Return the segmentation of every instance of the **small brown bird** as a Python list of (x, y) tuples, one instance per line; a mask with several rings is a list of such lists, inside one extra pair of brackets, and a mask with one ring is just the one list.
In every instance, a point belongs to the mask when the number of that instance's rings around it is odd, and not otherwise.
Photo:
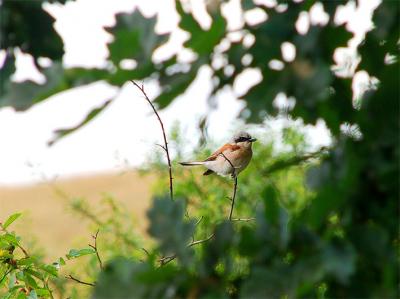
[(256, 139), (251, 137), (251, 135), (245, 132), (240, 132), (235, 134), (231, 142), (224, 145), (216, 151), (209, 157), (203, 161), (181, 162), (180, 164), (184, 166), (193, 166), (202, 165), (209, 169), (202, 175), (208, 175), (216, 173), (222, 176), (230, 175), (234, 178), (236, 176), (247, 167), (252, 157), (252, 143), (258, 139)]

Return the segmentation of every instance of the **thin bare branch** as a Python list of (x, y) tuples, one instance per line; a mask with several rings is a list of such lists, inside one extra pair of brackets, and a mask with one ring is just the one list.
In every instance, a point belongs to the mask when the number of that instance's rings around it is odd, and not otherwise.
[(204, 239), (191, 242), (187, 247), (191, 247), (202, 243), (206, 242), (210, 240), (214, 237), (214, 233), (212, 234), (208, 237)]
[(96, 284), (97, 283), (93, 283), (85, 282), (72, 276), (73, 275), (68, 275), (70, 276), (66, 276), (66, 278), (81, 284), (94, 287)]
[(163, 266), (167, 264), (176, 258), (178, 256), (175, 254), (170, 256), (164, 257), (159, 259), (160, 265), (161, 266)]
[(145, 252), (147, 256), (150, 256), (150, 252), (149, 254), (148, 250), (143, 247), (141, 249)]
[[(160, 258), (159, 261), (161, 266), (168, 264), (170, 262), (176, 258), (178, 256), (175, 254), (173, 255), (172, 255)], [(214, 233), (207, 237), (207, 238), (195, 241), (193, 241), (187, 245), (188, 248), (199, 244), (207, 242), (213, 238), (214, 237)]]
[(163, 145), (159, 144), (155, 144), (160, 147), (165, 151), (166, 151), (166, 149)]
[(251, 218), (235, 218), (231, 219), (231, 221), (242, 222), (248, 222), (256, 220), (257, 219), (253, 217)]
[(197, 221), (195, 224), (195, 227), (197, 227), (201, 222), (204, 218), (202, 215)]
[(237, 187), (238, 181), (236, 171), (236, 169), (230, 160), (222, 153), (219, 155), (222, 155), (225, 159), (231, 166), (233, 170), (232, 176), (234, 179), (234, 184), (233, 195), (231, 201), (231, 207), (229, 215), (229, 220), (232, 220), (232, 216), (235, 202)]
[(229, 220), (232, 220), (232, 216), (235, 202), (236, 193), (237, 189), (238, 179), (236, 175), (234, 177), (234, 187), (231, 206), (229, 217)]
[(25, 249), (20, 245), (18, 244), (17, 246), (24, 254), (27, 259), (29, 256), (29, 255)]
[(99, 253), (97, 246), (97, 240), (99, 232), (99, 228), (94, 236), (91, 237), (94, 239), (94, 245), (89, 244), (90, 247), (94, 249), (99, 263), (100, 269), (103, 270), (103, 264), (101, 259)]
[(145, 98), (152, 108), (160, 124), (162, 130), (164, 142), (164, 146), (160, 146), (165, 150), (168, 164), (169, 172), (169, 181), (170, 197), (172, 201), (173, 199), (173, 185), (172, 168), (171, 161), (169, 153), (168, 144), (166, 135), (163, 122), (162, 121), (154, 105), (147, 95), (145, 91), (143, 83), (140, 85), (133, 80), (130, 81), (141, 91), (141, 92)]

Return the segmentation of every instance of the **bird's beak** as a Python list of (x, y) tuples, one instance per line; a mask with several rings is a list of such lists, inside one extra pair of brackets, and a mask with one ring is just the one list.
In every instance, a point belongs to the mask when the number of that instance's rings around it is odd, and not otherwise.
[(257, 141), (257, 139), (256, 138), (252, 138), (248, 141), (253, 142)]

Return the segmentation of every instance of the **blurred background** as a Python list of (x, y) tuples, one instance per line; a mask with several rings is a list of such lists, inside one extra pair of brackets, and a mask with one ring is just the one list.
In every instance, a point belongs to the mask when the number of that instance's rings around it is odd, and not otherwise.
[[(253, 247), (265, 252), (262, 242), (280, 248), (267, 257), (253, 251), (247, 261), (235, 253), (232, 278), (221, 293), (213, 293), (205, 286), (197, 286), (198, 290), (183, 291), (177, 286), (174, 295), (195, 298), (208, 294), (263, 298), (320, 297), (394, 297), (398, 288), (396, 265), (398, 194), (398, 111), (398, 34), (399, 5), (397, 1), (361, 0), (357, 1), (193, 0), (136, 1), (132, 0), (105, 1), (87, 0), (20, 1), (4, 0), (0, 2), (0, 69), (0, 223), (13, 213), (22, 212), (23, 216), (14, 225), (17, 233), (49, 263), (73, 247), (85, 247), (96, 229), (101, 228), (110, 239), (102, 245), (105, 258), (111, 260), (118, 255), (139, 257), (129, 246), (140, 247), (144, 244), (162, 252), (163, 244), (156, 232), (157, 217), (146, 214), (153, 205), (152, 197), (168, 193), (168, 174), (164, 152), (157, 144), (162, 144), (162, 133), (151, 107), (130, 80), (140, 83), (159, 111), (170, 142), (176, 198), (184, 198), (189, 216), (202, 220), (193, 236), (204, 237), (224, 219), (229, 203), (223, 200), (231, 193), (230, 180), (200, 177), (201, 171), (179, 168), (178, 161), (205, 157), (239, 130), (246, 130), (261, 141), (255, 145), (253, 162), (240, 181), (236, 210), (239, 215), (253, 216), (273, 198), (295, 224), (288, 241), (273, 245), (260, 238)], [(295, 274), (306, 277), (303, 283), (293, 274), (293, 281), (272, 291), (266, 287), (250, 293), (251, 283), (263, 286), (265, 275), (273, 286), (275, 280), (263, 272), (253, 271), (253, 262), (277, 267), (275, 273), (287, 273), (273, 260), (281, 255), (287, 265), (304, 262)], [(315, 261), (320, 267), (308, 278), (302, 249), (296, 238), (310, 244), (309, 253), (328, 243), (323, 260), (332, 260), (332, 264)], [(87, 290), (60, 287), (66, 282), (57, 281), (60, 297), (87, 294)], [(108, 283), (118, 284), (108, 276), (93, 295), (101, 298)], [(252, 247), (249, 233), (240, 225), (241, 241)], [(313, 237), (298, 234), (297, 222), (312, 231)], [(380, 265), (358, 265), (372, 258), (386, 258)], [(91, 268), (83, 276), (94, 279), (98, 272)], [(354, 237), (364, 228), (366, 237), (359, 241)], [(242, 285), (234, 279), (253, 279)], [(186, 255), (178, 255), (178, 264), (185, 261)], [(376, 248), (371, 245), (376, 238), (382, 241)], [(255, 233), (262, 224), (250, 225)], [(66, 270), (79, 272), (77, 264)], [(338, 249), (336, 242), (343, 244), (344, 250)], [(127, 295), (109, 292), (109, 296)], [(150, 296), (145, 289), (141, 297)], [(349, 267), (338, 267), (345, 261)], [(87, 263), (95, 264), (95, 257)]]
[[(5, 86), (2, 90), (2, 108), (0, 112), (1, 127), (6, 128), (0, 132), (2, 143), (0, 169), (1, 215), (3, 219), (12, 212), (24, 210), (31, 227), (45, 237), (47, 241), (63, 250), (78, 231), (86, 234), (85, 225), (77, 226), (73, 217), (66, 216), (60, 200), (54, 200), (54, 191), (50, 185), (60, 183), (64, 189), (76, 197), (82, 196), (95, 200), (107, 192), (129, 204), (136, 215), (142, 217), (149, 204), (151, 182), (126, 171), (142, 165), (156, 152), (161, 151), (155, 144), (161, 142), (160, 130), (149, 106), (130, 82), (123, 82), (119, 90), (103, 79), (92, 83), (54, 94), (50, 98), (31, 107), (33, 94), (28, 85), (19, 85), (22, 93), (11, 97)], [(178, 25), (179, 20), (174, 1), (101, 1), (85, 0), (36, 4), (37, 8), (43, 10), (46, 18), (54, 18), (54, 33), (50, 26), (53, 36), (47, 37), (50, 32), (32, 32), (32, 46), (44, 53), (23, 53), (22, 46), (13, 48), (15, 68), (9, 79), (17, 83), (45, 84), (46, 78), (40, 70), (55, 64), (45, 55), (54, 50), (48, 44), (36, 43), (35, 38), (47, 38), (53, 48), (58, 41), (58, 62), (65, 68), (110, 68), (108, 44), (115, 38), (103, 28), (115, 26), (117, 13), (132, 13), (137, 10), (145, 17), (154, 18), (154, 29), (157, 34), (171, 34), (166, 43), (155, 49), (152, 59), (157, 62), (176, 56), (181, 65), (192, 62), (196, 54), (182, 46), (188, 36)], [(205, 66), (199, 70), (190, 86), (176, 98), (173, 104), (160, 111), (169, 133), (177, 124), (185, 136), (190, 136), (179, 150), (189, 153), (196, 147), (202, 134), (207, 134), (207, 139), (217, 145), (227, 142), (235, 131), (245, 128), (245, 122), (237, 118), (244, 105), (238, 98), (261, 79), (260, 71), (254, 68), (247, 68), (230, 88), (225, 88), (210, 99), (213, 87), (211, 67)], [(260, 8), (256, 8), (244, 14), (239, 0), (223, 4), (223, 12), (227, 22), (227, 31), (239, 31), (247, 18), (253, 24), (264, 22), (267, 14)], [(372, 27), (371, 18), (372, 12), (379, 2), (364, 1), (359, 8), (349, 6), (341, 15), (345, 22), (357, 17), (352, 30), (361, 36)], [(298, 129), (306, 134), (308, 142), (316, 148), (329, 144), (331, 139), (324, 121), (320, 119), (315, 126), (307, 126), (297, 121)], [(55, 131), (79, 125), (89, 112), (104, 104), (112, 97), (113, 101), (103, 112), (84, 127), (51, 146), (48, 145), (55, 137)], [(191, 6), (196, 19), (203, 28), (209, 28), (211, 22), (204, 1), (193, 1), (186, 4)], [(283, 128), (293, 121), (285, 117), (268, 118), (264, 125), (277, 141)], [(306, 31), (310, 23), (326, 22), (326, 16), (320, 6), (315, 5), (309, 20), (299, 25), (300, 30)], [(4, 11), (2, 17), (14, 25), (19, 7), (14, 1), (10, 1), (10, 12)], [(161, 91), (154, 79), (143, 80), (149, 95), (152, 99)], [(123, 70), (135, 69), (136, 60), (127, 58), (120, 61), (118, 66)], [(19, 24), (15, 24), (16, 33), (21, 39), (29, 37), (30, 32)], [(291, 46), (281, 49), (292, 61), (296, 56)], [(214, 57), (213, 63), (229, 69), (223, 57)], [(285, 105), (287, 98), (282, 92), (276, 99), (277, 104)], [(4, 46), (0, 55), (4, 66), (9, 47)], [(136, 202), (128, 195), (137, 192), (146, 195)], [(230, 39), (241, 40), (240, 32), (232, 32)], [(2, 31), (7, 34), (10, 28), (4, 25)], [(265, 5), (274, 6), (274, 1), (266, 1)], [(206, 121), (204, 130), (198, 127)], [(37, 18), (31, 22), (44, 22)], [(178, 150), (171, 147), (173, 155)], [(25, 27), (37, 25), (26, 23)], [(59, 226), (49, 225), (58, 222)], [(131, 79), (128, 73), (126, 79)]]

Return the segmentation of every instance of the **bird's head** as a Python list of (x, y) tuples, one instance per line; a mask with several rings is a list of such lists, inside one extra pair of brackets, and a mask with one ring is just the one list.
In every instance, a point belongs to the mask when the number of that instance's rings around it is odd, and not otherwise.
[(256, 141), (257, 139), (252, 137), (249, 133), (245, 132), (239, 132), (233, 136), (233, 141), (235, 144), (242, 145), (251, 145), (251, 143)]

